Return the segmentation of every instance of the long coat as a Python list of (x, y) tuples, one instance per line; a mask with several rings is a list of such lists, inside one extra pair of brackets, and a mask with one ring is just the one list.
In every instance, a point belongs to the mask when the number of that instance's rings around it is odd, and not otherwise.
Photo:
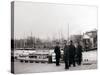
[(69, 59), (69, 49), (68, 45), (65, 45), (64, 48), (64, 58), (65, 64)]
[(54, 50), (54, 51), (56, 55), (56, 59), (60, 59), (61, 55), (60, 48), (59, 46), (56, 46)]
[(69, 58), (74, 58), (76, 53), (75, 48), (75, 46), (73, 45), (69, 45)]
[(76, 54), (78, 59), (82, 59), (82, 46), (80, 45), (77, 46)]

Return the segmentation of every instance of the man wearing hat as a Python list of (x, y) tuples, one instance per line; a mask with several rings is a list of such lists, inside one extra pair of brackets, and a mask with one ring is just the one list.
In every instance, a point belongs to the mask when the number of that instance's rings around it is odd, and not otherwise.
[(56, 66), (57, 66), (61, 65), (59, 64), (61, 55), (60, 49), (59, 42), (56, 42), (56, 45), (54, 51), (56, 55)]
[(81, 65), (82, 59), (82, 45), (81, 47), (80, 42), (76, 43), (78, 44), (77, 47), (76, 51), (77, 63), (79, 65)]
[(76, 66), (75, 63), (75, 56), (76, 54), (75, 47), (72, 40), (70, 41), (69, 50), (69, 66), (70, 68), (71, 64), (75, 67)]
[(64, 40), (64, 59), (65, 65), (65, 69), (69, 69), (69, 48), (67, 44), (67, 40)]

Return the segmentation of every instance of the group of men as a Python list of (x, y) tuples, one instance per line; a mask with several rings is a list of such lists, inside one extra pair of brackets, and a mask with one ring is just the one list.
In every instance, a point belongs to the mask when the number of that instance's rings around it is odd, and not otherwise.
[[(73, 42), (71, 39), (69, 46), (68, 43), (65, 39), (64, 42), (64, 49), (63, 47), (64, 53), (64, 57), (63, 55), (65, 64), (65, 69), (69, 69), (69, 66), (70, 68), (72, 64), (74, 68), (75, 67), (77, 62), (77, 65), (81, 65), (82, 57), (82, 47), (79, 42), (77, 42), (77, 46), (75, 47)], [(60, 63), (61, 53), (60, 49), (59, 42), (57, 42), (55, 47), (54, 51), (56, 55), (56, 66), (57, 66), (61, 65), (58, 63)]]

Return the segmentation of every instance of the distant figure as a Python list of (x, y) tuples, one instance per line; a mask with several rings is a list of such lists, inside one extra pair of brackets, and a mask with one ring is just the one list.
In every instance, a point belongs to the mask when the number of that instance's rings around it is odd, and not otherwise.
[(81, 65), (82, 59), (82, 47), (79, 42), (78, 43), (77, 47), (76, 52), (77, 64), (80, 65)]
[(69, 69), (69, 50), (66, 39), (64, 42), (64, 59), (65, 65), (65, 69)]
[(69, 67), (70, 67), (72, 63), (74, 68), (76, 66), (75, 63), (75, 46), (73, 45), (73, 41), (70, 41), (69, 50)]
[(56, 66), (57, 66), (61, 65), (59, 64), (61, 55), (60, 49), (59, 42), (56, 42), (56, 45), (54, 51), (56, 55)]

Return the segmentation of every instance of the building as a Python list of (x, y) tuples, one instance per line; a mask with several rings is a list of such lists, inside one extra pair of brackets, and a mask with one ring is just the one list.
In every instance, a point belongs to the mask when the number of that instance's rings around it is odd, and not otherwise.
[(92, 49), (97, 48), (97, 30), (92, 30), (94, 31), (89, 31), (84, 33), (83, 36), (82, 41), (83, 39), (84, 48), (87, 49)]

